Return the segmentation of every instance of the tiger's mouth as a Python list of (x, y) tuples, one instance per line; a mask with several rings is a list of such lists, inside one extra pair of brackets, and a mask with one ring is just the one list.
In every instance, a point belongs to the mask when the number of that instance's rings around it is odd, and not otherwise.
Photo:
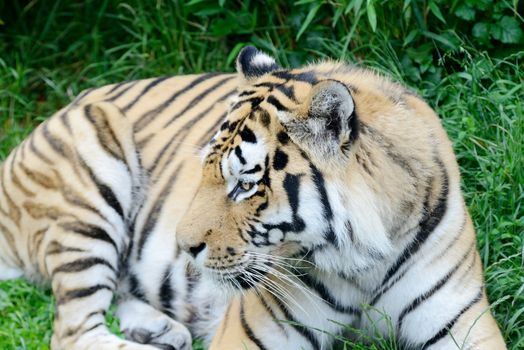
[(251, 263), (241, 264), (226, 269), (222, 268), (208, 268), (208, 272), (219, 286), (223, 287), (228, 290), (234, 289), (232, 290), (244, 291), (255, 287), (263, 282), (270, 270), (272, 266), (266, 266), (270, 262), (267, 262), (263, 265), (255, 264)]

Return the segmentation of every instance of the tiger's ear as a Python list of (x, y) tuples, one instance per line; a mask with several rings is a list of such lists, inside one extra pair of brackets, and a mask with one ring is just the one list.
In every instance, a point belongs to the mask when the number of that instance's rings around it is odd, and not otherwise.
[(354, 100), (348, 87), (344, 84), (335, 80), (324, 80), (315, 85), (299, 110), (295, 112), (282, 111), (278, 113), (280, 120), (287, 130), (290, 137), (298, 144), (306, 148), (311, 154), (316, 154), (320, 157), (331, 157), (348, 151), (357, 134), (358, 123), (356, 117)]
[(247, 46), (241, 50), (236, 60), (236, 67), (239, 74), (247, 81), (257, 78), (269, 72), (280, 69), (276, 62), (273, 58), (251, 46)]

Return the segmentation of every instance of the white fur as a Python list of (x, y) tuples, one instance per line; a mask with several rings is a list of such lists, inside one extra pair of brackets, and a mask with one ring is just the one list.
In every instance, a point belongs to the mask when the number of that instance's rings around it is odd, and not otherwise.
[(136, 299), (132, 298), (123, 300), (119, 303), (116, 315), (120, 320), (120, 328), (128, 339), (134, 340), (132, 335), (143, 333), (152, 335), (151, 343), (169, 345), (178, 350), (191, 350), (191, 335), (186, 327), (170, 318), (166, 315), (146, 304)]
[(250, 64), (254, 66), (259, 66), (261, 67), (270, 66), (276, 63), (274, 59), (268, 55), (264, 53), (259, 51), (251, 60)]

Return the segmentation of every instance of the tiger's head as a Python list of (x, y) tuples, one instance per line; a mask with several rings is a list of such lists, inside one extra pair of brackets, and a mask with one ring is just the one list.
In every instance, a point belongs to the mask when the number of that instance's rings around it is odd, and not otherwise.
[[(413, 105), (423, 103), (399, 86), (369, 72), (337, 63), (327, 62), (294, 70), (281, 69), (271, 57), (252, 47), (246, 47), (238, 55), (237, 64), (240, 86), (226, 118), (208, 148), (203, 160), (203, 176), (197, 193), (187, 213), (177, 227), (177, 239), (179, 246), (193, 256), (197, 265), (220, 281), (238, 288), (252, 288), (269, 271), (282, 265), (283, 259), (306, 255), (322, 268), (352, 273), (365, 271), (372, 260), (384, 259), (392, 250), (391, 231), (409, 223), (394, 221), (409, 204), (414, 211), (419, 206), (415, 202), (422, 185), (404, 172), (393, 175), (405, 155), (388, 155), (388, 138), (375, 130), (384, 130), (386, 135), (397, 134), (398, 128), (390, 117), (405, 118), (404, 108), (391, 96), (403, 96), (404, 103)], [(413, 147), (425, 150), (429, 145), (419, 144)], [(373, 149), (380, 142), (380, 150)]]

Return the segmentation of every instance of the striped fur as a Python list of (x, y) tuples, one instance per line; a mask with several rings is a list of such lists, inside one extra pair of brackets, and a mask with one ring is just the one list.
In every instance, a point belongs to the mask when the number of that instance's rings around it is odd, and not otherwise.
[[(191, 335), (205, 338), (213, 349), (329, 349), (333, 338), (317, 330), (340, 335), (347, 323), (368, 332), (388, 332), (382, 313), (390, 316), (396, 340), (405, 348), (454, 349), (450, 334), (466, 349), (504, 349), (503, 340), (489, 311), (472, 226), (460, 192), (458, 170), (450, 144), (436, 116), (425, 103), (405, 89), (367, 71), (327, 62), (295, 70), (280, 69), (272, 59), (252, 48), (242, 50), (237, 61), (238, 75), (213, 73), (125, 82), (83, 92), (76, 100), (43, 123), (0, 165), (0, 279), (22, 276), (50, 283), (57, 301), (52, 349), (190, 349)], [(117, 312), (126, 341), (111, 335), (104, 323), (104, 316), (114, 295), (118, 296)]]
[[(86, 91), (67, 107), (58, 112), (41, 125), (9, 155), (0, 168), (0, 279), (24, 276), (30, 279), (50, 283), (57, 303), (52, 344), (53, 349), (154, 349), (153, 345), (165, 344), (180, 350), (191, 349), (191, 336), (182, 322), (188, 324), (193, 316), (190, 286), (186, 277), (185, 258), (176, 258), (175, 226), (196, 190), (201, 171), (199, 152), (209, 141), (224, 118), (228, 106), (227, 98), (234, 93), (238, 84), (234, 75), (212, 73), (127, 82)], [(128, 340), (124, 341), (109, 333), (105, 324), (104, 316), (115, 293), (120, 297), (118, 313), (121, 317), (121, 327)]]
[(377, 333), (394, 339), (404, 349), (502, 349), (506, 347), (488, 306), (473, 227), (463, 200), (458, 169), (451, 145), (436, 115), (424, 101), (401, 86), (368, 71), (336, 63), (326, 62), (294, 70), (280, 69), (263, 54), (258, 60), (255, 48), (242, 51), (236, 65), (243, 79), (236, 101), (205, 155), (202, 180), (193, 202), (177, 229), (178, 244), (192, 256), (205, 277), (235, 295), (211, 344), (211, 349), (331, 349), (334, 334), (343, 334), (348, 324), (373, 338)]

